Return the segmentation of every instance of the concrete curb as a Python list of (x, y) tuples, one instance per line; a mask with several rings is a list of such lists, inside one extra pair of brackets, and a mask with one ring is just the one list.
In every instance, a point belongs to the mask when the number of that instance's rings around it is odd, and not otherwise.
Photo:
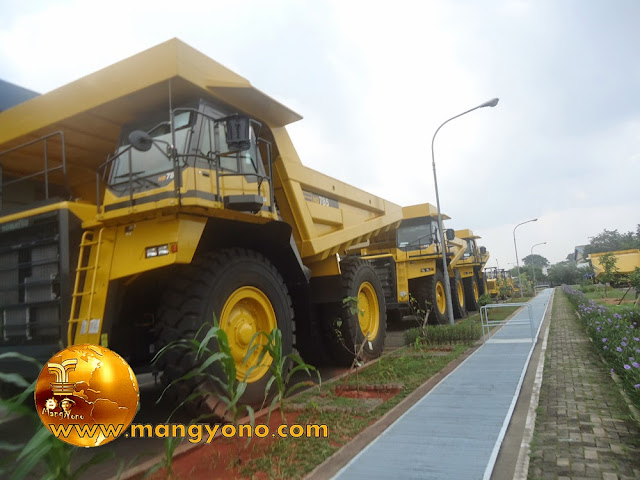
[(540, 391), (542, 384), (548, 338), (550, 331), (550, 324), (555, 296), (555, 289), (550, 300), (552, 308), (547, 311), (548, 318), (543, 319), (542, 324), (547, 321), (546, 329), (541, 347), (539, 360), (534, 380), (533, 389), (526, 420), (524, 432), (514, 474), (514, 480), (525, 480), (528, 478), (529, 460), (531, 449), (531, 443), (535, 429), (536, 417), (536, 411), (539, 404)]

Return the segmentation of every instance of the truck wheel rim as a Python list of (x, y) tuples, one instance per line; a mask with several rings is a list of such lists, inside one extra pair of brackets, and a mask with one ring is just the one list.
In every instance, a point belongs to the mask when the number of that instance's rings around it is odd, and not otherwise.
[(375, 289), (369, 282), (363, 282), (360, 287), (358, 293), (357, 309), (358, 319), (361, 330), (364, 336), (371, 341), (375, 339), (378, 333), (380, 322), (379, 305)]
[(446, 300), (444, 288), (443, 284), (441, 282), (437, 282), (436, 289), (436, 304), (438, 309), (441, 314), (444, 314), (446, 310)]
[(479, 293), (478, 286), (476, 282), (473, 282), (473, 292), (474, 298), (476, 302), (479, 300)]
[(267, 372), (273, 360), (269, 354), (265, 355), (260, 363), (258, 363), (261, 350), (260, 346), (244, 361), (247, 352), (252, 344), (266, 345), (267, 341), (263, 335), (253, 337), (258, 332), (264, 332), (268, 334), (277, 327), (277, 321), (274, 309), (266, 295), (260, 290), (254, 287), (244, 286), (234, 291), (229, 297), (223, 307), (220, 320), (220, 328), (226, 333), (236, 368), (236, 379), (250, 383), (261, 379)]
[(457, 290), (459, 302), (460, 307), (464, 307), (464, 289), (463, 291), (462, 283), (459, 281), (457, 281)]

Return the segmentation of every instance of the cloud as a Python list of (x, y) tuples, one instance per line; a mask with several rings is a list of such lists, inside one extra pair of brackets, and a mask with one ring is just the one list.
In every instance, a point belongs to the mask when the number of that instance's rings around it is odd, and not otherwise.
[(519, 228), (523, 247), (548, 240), (541, 253), (553, 261), (561, 260), (579, 244), (606, 228), (635, 229), (637, 214), (636, 184), (640, 171), (640, 101), (637, 94), (640, 64), (634, 61), (640, 36), (637, 24), (640, 2), (620, 0), (614, 8), (605, 3), (572, 0), (453, 2), (440, 1), (350, 2), (326, 1), (301, 4), (292, 0), (232, 2), (184, 0), (177, 9), (174, 1), (114, 1), (104, 4), (75, 0), (32, 3), (9, 1), (0, 20), (0, 78), (43, 92), (175, 36), (248, 78), (255, 86), (306, 117), (288, 129), (304, 164), (402, 205), (435, 201), (431, 153), (431, 137), (443, 121), (497, 95), (501, 99), (497, 108), (477, 110), (444, 126), (436, 138), (435, 150), (440, 200), (453, 228), (473, 228), (500, 261), (514, 262), (512, 226), (529, 218), (540, 217), (540, 222)]

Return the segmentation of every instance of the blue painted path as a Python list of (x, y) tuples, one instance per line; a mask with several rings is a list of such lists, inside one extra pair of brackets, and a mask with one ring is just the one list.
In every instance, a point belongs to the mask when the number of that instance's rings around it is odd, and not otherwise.
[[(528, 323), (513, 325), (509, 322), (404, 414), (338, 472), (334, 478), (342, 480), (351, 479), (451, 479), (460, 480), (489, 478), (517, 399), (525, 372), (535, 344), (531, 342), (531, 331)], [(536, 337), (551, 297), (552, 289), (542, 290), (531, 302)], [(512, 318), (520, 323), (529, 318), (528, 308), (524, 308)]]

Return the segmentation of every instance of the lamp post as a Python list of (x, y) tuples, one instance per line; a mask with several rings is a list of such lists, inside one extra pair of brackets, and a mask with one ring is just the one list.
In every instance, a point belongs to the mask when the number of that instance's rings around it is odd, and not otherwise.
[(494, 107), (498, 104), (499, 98), (494, 98), (486, 102), (448, 119), (437, 128), (433, 136), (431, 145), (432, 159), (432, 163), (434, 179), (437, 208), (438, 212), (438, 225), (440, 237), (440, 241), (442, 246), (442, 256), (445, 293), (449, 324), (453, 325), (454, 321), (450, 282), (446, 257), (447, 250), (445, 240), (438, 188), (436, 170), (434, 148), (434, 144), (436, 136), (439, 131), (444, 125), (453, 120), (475, 110), (486, 107)]
[(523, 296), (522, 285), (521, 280), (521, 276), (518, 257), (516, 239), (515, 233), (517, 228), (522, 225), (527, 223), (534, 222), (538, 220), (539, 219), (535, 218), (521, 223), (515, 226), (513, 231), (514, 245), (516, 258), (516, 262), (518, 270), (518, 275), (520, 294), (521, 299)]
[[(535, 288), (536, 284), (535, 279), (535, 266), (533, 262), (532, 263), (532, 267), (533, 287), (534, 290), (533, 293), (535, 296)], [(546, 245), (547, 242), (543, 242), (535, 244), (531, 247), (530, 254), (533, 255), (533, 248), (540, 245)]]

